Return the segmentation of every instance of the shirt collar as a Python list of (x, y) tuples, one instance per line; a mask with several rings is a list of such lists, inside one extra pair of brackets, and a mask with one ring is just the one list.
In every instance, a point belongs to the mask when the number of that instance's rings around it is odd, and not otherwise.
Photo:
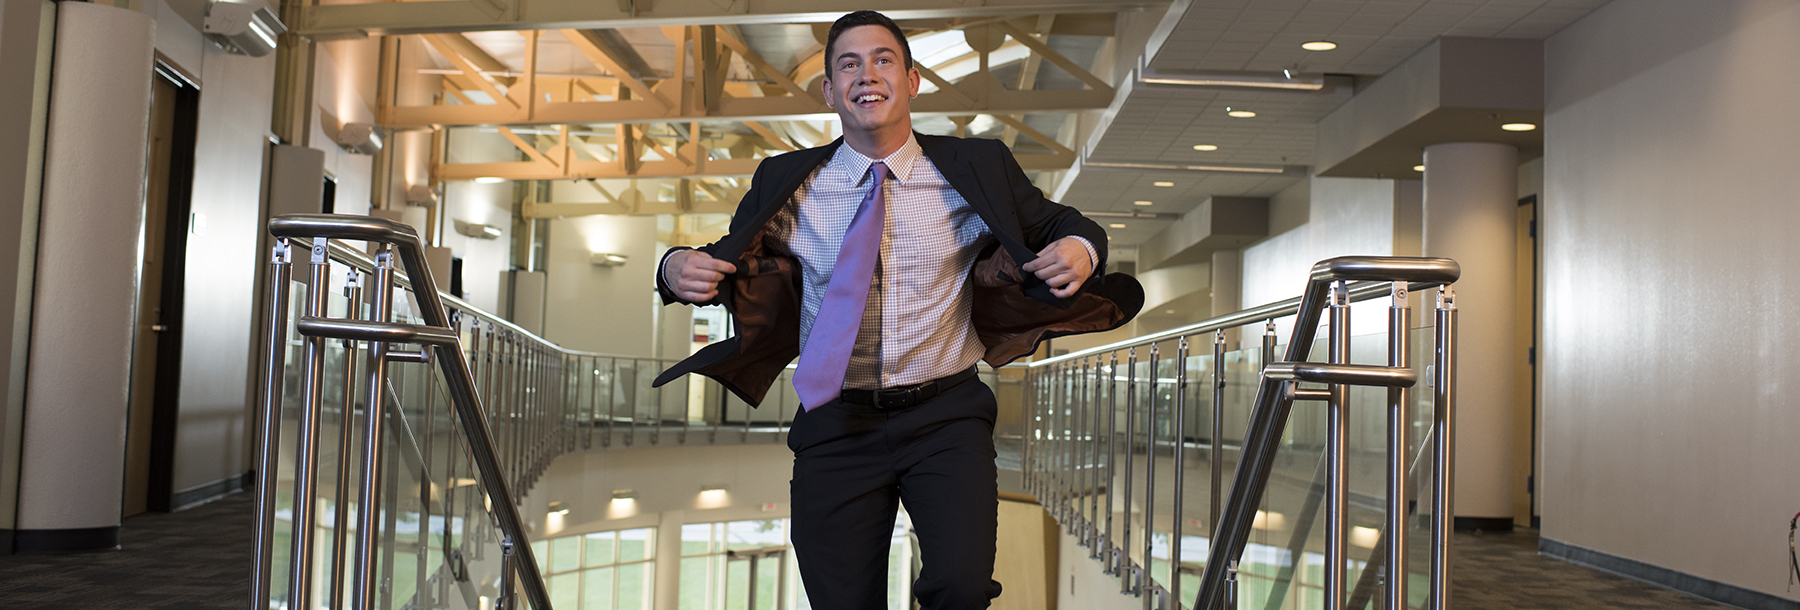
[(866, 176), (870, 175), (869, 168), (877, 161), (885, 162), (891, 175), (903, 185), (908, 182), (915, 163), (922, 155), (922, 149), (916, 139), (916, 135), (909, 132), (908, 140), (898, 149), (884, 159), (873, 159), (862, 154), (846, 144), (839, 146), (831, 162), (844, 169), (848, 180), (853, 187), (862, 184)]

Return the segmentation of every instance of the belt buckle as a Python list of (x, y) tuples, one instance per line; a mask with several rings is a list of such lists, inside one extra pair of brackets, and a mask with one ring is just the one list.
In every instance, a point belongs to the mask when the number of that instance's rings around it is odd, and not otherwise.
[(893, 409), (906, 408), (915, 405), (917, 393), (921, 388), (917, 385), (910, 388), (886, 390), (879, 390), (874, 393), (875, 406), (884, 409)]

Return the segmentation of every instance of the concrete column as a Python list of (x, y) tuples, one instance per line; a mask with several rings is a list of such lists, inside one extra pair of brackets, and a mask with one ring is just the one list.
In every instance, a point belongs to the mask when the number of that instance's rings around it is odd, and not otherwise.
[(653, 585), (654, 610), (677, 610), (680, 606), (680, 584), (681, 540), (682, 528), (685, 523), (685, 512), (680, 510), (662, 511), (656, 531)]
[(15, 548), (21, 552), (85, 551), (117, 547), (121, 512), (128, 397), (136, 313), (155, 23), (142, 13), (98, 4), (59, 2), (50, 104), (23, 439)]
[(1423, 205), (1423, 255), (1454, 258), (1462, 267), (1461, 279), (1454, 285), (1459, 311), (1459, 360), (1454, 493), (1456, 517), (1512, 520), (1513, 438), (1516, 432), (1512, 412), (1518, 390), (1514, 384), (1515, 362), (1513, 346), (1515, 326), (1516, 206), (1517, 152), (1514, 146), (1490, 143), (1446, 143), (1426, 147)]
[[(1210, 286), (1211, 294), (1210, 302), (1211, 318), (1235, 312), (1242, 309), (1241, 299), (1242, 279), (1242, 250), (1226, 249), (1212, 252), (1210, 268), (1211, 278)], [(1229, 350), (1238, 347), (1239, 329), (1226, 330), (1226, 339)]]

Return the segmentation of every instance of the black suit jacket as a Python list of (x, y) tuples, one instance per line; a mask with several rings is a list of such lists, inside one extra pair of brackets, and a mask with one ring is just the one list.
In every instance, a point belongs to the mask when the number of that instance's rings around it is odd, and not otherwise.
[[(924, 155), (988, 226), (996, 240), (979, 255), (971, 271), (975, 302), (972, 321), (986, 349), (984, 359), (996, 368), (1035, 351), (1038, 343), (1053, 337), (1118, 328), (1136, 315), (1143, 304), (1143, 291), (1134, 278), (1124, 274), (1104, 274), (1107, 239), (1104, 230), (1072, 208), (1050, 201), (1030, 182), (1008, 149), (998, 141), (915, 134)], [(654, 382), (657, 387), (691, 371), (711, 377), (752, 405), (758, 404), (783, 368), (798, 355), (802, 279), (798, 261), (779, 240), (768, 237), (766, 227), (818, 165), (829, 161), (842, 143), (842, 138), (827, 145), (771, 157), (760, 164), (724, 238), (698, 250), (734, 263), (738, 271), (720, 283), (718, 296), (711, 303), (693, 303), (677, 298), (659, 272), (655, 281), (665, 303), (723, 304), (733, 317), (738, 335), (706, 347), (662, 373)], [(1076, 295), (1065, 299), (1054, 296), (1046, 283), (1019, 267), (1052, 242), (1067, 236), (1081, 236), (1093, 244), (1100, 259), (1093, 276)]]

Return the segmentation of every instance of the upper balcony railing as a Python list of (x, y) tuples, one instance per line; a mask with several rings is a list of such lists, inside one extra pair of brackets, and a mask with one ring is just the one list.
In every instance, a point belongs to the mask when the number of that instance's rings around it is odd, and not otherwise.
[[(1450, 287), (1460, 271), (1448, 258), (1341, 257), (1316, 264), (1302, 297), (1240, 311), (1203, 322), (1030, 363), (1025, 463), (1027, 485), (1109, 575), (1119, 576), (1121, 593), (1142, 597), (1145, 609), (1182, 609), (1182, 590), (1194, 590), (1194, 608), (1362, 608), (1378, 589), (1386, 593), (1381, 608), (1405, 610), (1413, 593), (1425, 594), (1418, 605), (1445, 608), (1453, 404), (1455, 309)], [(1408, 590), (1408, 499), (1423, 467), (1432, 474), (1429, 587)], [(1351, 304), (1390, 295), (1385, 333), (1351, 338)], [(1414, 329), (1411, 322), (1411, 294), (1437, 288), (1432, 328)], [(1348, 583), (1351, 544), (1370, 550), (1353, 590)], [(1234, 349), (1231, 336), (1260, 324), (1264, 331), (1256, 348)], [(1276, 321), (1290, 317), (1294, 333), (1278, 361)], [(1434, 388), (1429, 406), (1416, 404), (1409, 389), (1423, 378)], [(1329, 341), (1322, 355), (1312, 345), (1323, 314), (1329, 309)], [(1324, 401), (1323, 412), (1306, 412), (1289, 422), (1296, 401)], [(1434, 354), (1424, 370), (1410, 357), (1417, 342)], [(1189, 486), (1186, 475), (1193, 471), (1210, 473), (1209, 486)], [(1313, 533), (1321, 506), (1325, 508), (1323, 537)], [(1427, 438), (1433, 460), (1417, 460)], [(1201, 340), (1212, 348), (1195, 354), (1190, 345)], [(1235, 466), (1236, 477), (1225, 478), (1225, 467)], [(1383, 420), (1357, 414), (1386, 412)]]

